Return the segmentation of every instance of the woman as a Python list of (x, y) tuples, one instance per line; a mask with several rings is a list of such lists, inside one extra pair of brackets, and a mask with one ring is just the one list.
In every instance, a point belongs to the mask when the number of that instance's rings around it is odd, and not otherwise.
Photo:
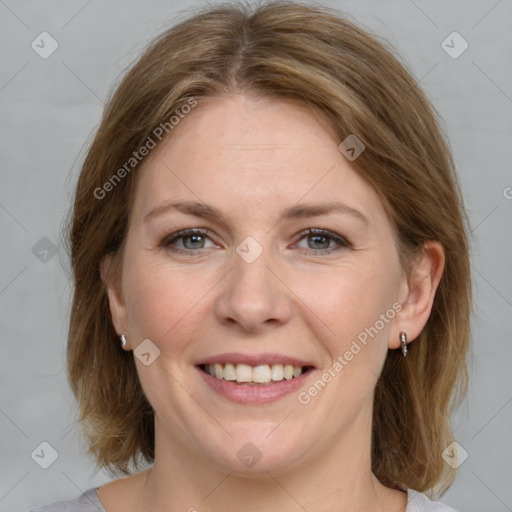
[(68, 371), (90, 447), (99, 467), (127, 475), (70, 501), (36, 509), (41, 512), (57, 510), (122, 512), (169, 511), (293, 510), (452, 511), (450, 507), (430, 500), (450, 486), (455, 473), (441, 456), (453, 440), (449, 417), (466, 391), (471, 293), (466, 218), (452, 159), (432, 107), (413, 79), (385, 45), (332, 10), (279, 1), (252, 10), (233, 4), (204, 10), (158, 37), (123, 79), (110, 100), (79, 177), (68, 235), (75, 284), (68, 343)]

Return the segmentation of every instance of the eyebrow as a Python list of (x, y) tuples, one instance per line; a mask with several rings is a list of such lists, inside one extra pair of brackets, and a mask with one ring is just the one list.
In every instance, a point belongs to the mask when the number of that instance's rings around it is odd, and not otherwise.
[[(332, 213), (348, 214), (358, 219), (368, 226), (369, 222), (367, 217), (358, 210), (350, 206), (340, 202), (326, 202), (317, 204), (301, 204), (289, 207), (281, 212), (281, 220), (301, 219), (320, 216)], [(192, 215), (198, 217), (224, 222), (224, 216), (220, 210), (208, 204), (194, 201), (175, 201), (171, 202), (167, 202), (151, 210), (144, 218), (144, 223), (169, 211), (178, 211), (184, 214)]]

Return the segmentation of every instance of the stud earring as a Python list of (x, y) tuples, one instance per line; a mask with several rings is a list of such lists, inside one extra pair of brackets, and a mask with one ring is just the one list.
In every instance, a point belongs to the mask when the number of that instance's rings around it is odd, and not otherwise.
[(401, 331), (399, 337), (400, 335), (401, 349), (404, 357), (406, 357), (408, 351), (407, 348), (407, 336), (405, 332), (403, 331)]
[(121, 346), (123, 349), (125, 348), (127, 344), (127, 340), (125, 335), (123, 334), (122, 334), (119, 339), (120, 339)]

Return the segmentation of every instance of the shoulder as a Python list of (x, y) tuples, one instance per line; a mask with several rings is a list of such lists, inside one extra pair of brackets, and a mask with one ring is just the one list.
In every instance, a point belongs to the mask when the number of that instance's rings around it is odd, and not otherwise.
[(407, 505), (406, 512), (457, 512), (452, 508), (439, 502), (433, 502), (425, 495), (412, 489), (408, 489), (408, 500)]
[(96, 488), (94, 487), (86, 491), (80, 496), (72, 500), (62, 501), (38, 507), (29, 511), (30, 512), (105, 512), (103, 507), (97, 496)]

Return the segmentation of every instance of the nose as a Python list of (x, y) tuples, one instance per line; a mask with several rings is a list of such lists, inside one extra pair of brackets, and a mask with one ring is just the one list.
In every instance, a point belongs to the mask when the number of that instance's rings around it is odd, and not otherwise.
[(284, 283), (270, 249), (264, 249), (262, 253), (253, 261), (245, 259), (237, 253), (233, 254), (233, 267), (224, 280), (222, 290), (215, 303), (215, 313), (219, 321), (224, 324), (236, 324), (242, 330), (246, 331), (257, 332), (269, 327), (283, 324), (287, 322), (291, 315), (291, 309), (290, 292)]

